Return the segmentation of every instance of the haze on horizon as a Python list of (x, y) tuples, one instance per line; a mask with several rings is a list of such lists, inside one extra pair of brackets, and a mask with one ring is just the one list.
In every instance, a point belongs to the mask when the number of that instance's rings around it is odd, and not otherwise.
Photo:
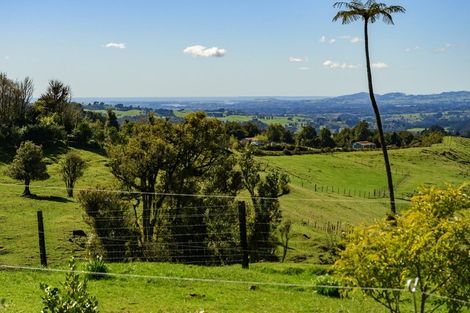
[[(20, 0), (0, 2), (0, 9), (3, 13), (0, 25), (3, 31), (0, 49), (0, 70), (15, 80), (30, 76), (35, 84), (35, 97), (42, 93), (50, 79), (59, 79), (72, 86), (74, 97), (208, 97), (269, 96), (336, 96), (365, 91), (367, 86), (364, 64), (362, 25), (358, 23), (345, 26), (331, 21), (336, 11), (330, 1), (293, 0), (288, 2), (279, 0), (239, 1), (231, 3), (206, 0), (196, 1), (186, 0), (164, 1), (141, 0), (137, 3), (121, 0), (67, 2), (56, 0), (42, 2)], [(447, 91), (470, 90), (468, 75), (470, 71), (470, 21), (466, 13), (470, 11), (470, 2), (463, 0), (452, 1), (444, 4), (436, 0), (422, 2), (407, 0), (389, 1), (385, 3), (403, 5), (408, 13), (395, 16), (395, 27), (376, 22), (370, 29), (372, 61), (374, 68), (375, 89), (377, 93), (400, 92), (412, 94), (426, 94)]]

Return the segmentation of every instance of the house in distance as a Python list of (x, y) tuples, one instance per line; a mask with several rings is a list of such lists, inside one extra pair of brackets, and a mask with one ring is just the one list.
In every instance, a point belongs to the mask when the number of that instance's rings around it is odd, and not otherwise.
[(353, 143), (352, 146), (353, 149), (374, 149), (376, 148), (376, 144), (372, 142), (366, 141), (358, 141)]

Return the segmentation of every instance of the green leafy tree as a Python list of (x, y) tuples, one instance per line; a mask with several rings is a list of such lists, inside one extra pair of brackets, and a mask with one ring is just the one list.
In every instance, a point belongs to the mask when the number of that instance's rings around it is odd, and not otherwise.
[(249, 136), (247, 132), (244, 128), (242, 124), (236, 121), (226, 121), (224, 125), (227, 133), (231, 136), (233, 136), (237, 139), (240, 140)]
[(261, 132), (261, 131), (258, 125), (252, 121), (248, 121), (248, 122), (243, 123), (242, 127), (244, 128), (246, 132), (248, 137), (253, 137), (260, 134)]
[(63, 285), (63, 289), (49, 287), (47, 284), (41, 284), (40, 287), (44, 294), (42, 295), (43, 308), (40, 313), (98, 313), (98, 302), (94, 297), (88, 294), (87, 287), (87, 279), (85, 278), (81, 281), (79, 274), (75, 272), (77, 270), (75, 262), (73, 259), (69, 263), (69, 272), (66, 273), (65, 282)]
[(408, 146), (412, 143), (415, 138), (415, 137), (411, 132), (407, 131), (399, 131), (398, 133), (399, 139), (401, 143), (402, 146)]
[(119, 130), (119, 123), (115, 112), (111, 109), (107, 109), (106, 127), (109, 128), (113, 127), (117, 130)]
[(55, 121), (65, 129), (68, 134), (72, 133), (73, 130), (81, 120), (84, 114), (83, 110), (80, 104), (72, 102), (71, 103), (72, 95), (71, 87), (58, 80), (51, 80), (46, 90), (34, 104), (33, 107), (34, 109), (40, 117), (47, 117), (54, 116)]
[(349, 2), (335, 2), (334, 7), (340, 10), (333, 19), (334, 22), (339, 20), (344, 24), (348, 24), (355, 21), (360, 20), (364, 22), (364, 35), (368, 84), (369, 94), (376, 120), (377, 127), (384, 160), (387, 177), (387, 181), (389, 190), (391, 215), (396, 215), (396, 210), (392, 174), (384, 136), (380, 113), (375, 97), (374, 93), (371, 66), (369, 48), (369, 38), (368, 29), (369, 23), (374, 23), (381, 18), (386, 24), (394, 24), (392, 14), (397, 13), (404, 13), (405, 9), (401, 6), (394, 5), (388, 6), (383, 3), (379, 3), (374, 0), (368, 0), (365, 2), (358, 0), (354, 0)]
[(333, 148), (337, 145), (336, 144), (332, 136), (331, 132), (327, 127), (323, 127), (322, 129), (321, 127), (319, 138), (319, 144), (321, 148)]
[(83, 176), (85, 170), (87, 166), (86, 162), (82, 159), (78, 153), (71, 151), (66, 154), (64, 158), (59, 164), (59, 170), (66, 186), (67, 192), (68, 197), (73, 197), (73, 192), (76, 181)]
[[(460, 312), (464, 304), (470, 300), (470, 214), (470, 198), (468, 192), (463, 187), (459, 188), (448, 187), (447, 189), (426, 188), (412, 198), (412, 208), (396, 218), (394, 226), (388, 221), (382, 221), (364, 228), (360, 227), (355, 229), (350, 236), (341, 257), (335, 264), (336, 273), (349, 285), (366, 287), (391, 288), (391, 290), (379, 289), (363, 290), (366, 294), (389, 309), (390, 312), (400, 312), (404, 301), (402, 292), (393, 289), (404, 287), (407, 279), (418, 278), (417, 295), (419, 312), (433, 312), (441, 306), (445, 305), (449, 312)], [(453, 302), (450, 298), (461, 300)], [(432, 299), (432, 295), (440, 296)]]
[[(180, 195), (204, 193), (217, 194), (231, 194), (235, 196), (239, 190), (233, 157), (228, 149), (230, 142), (222, 123), (216, 119), (208, 118), (202, 113), (189, 114), (181, 123), (172, 124), (163, 119), (156, 119), (153, 125), (135, 125), (127, 142), (111, 149), (111, 168), (114, 175), (127, 189), (138, 192), (138, 201), (142, 201), (142, 214), (141, 223), (144, 246), (156, 246), (157, 242), (165, 244), (172, 253), (170, 259), (188, 261), (189, 256), (194, 261), (208, 261), (208, 246), (211, 242), (208, 224), (209, 219), (212, 226), (217, 224), (207, 210), (207, 206), (232, 205), (228, 200), (216, 202), (203, 197), (189, 197)], [(207, 243), (197, 251), (187, 247), (194, 241)], [(145, 257), (152, 259), (162, 257), (161, 253)], [(150, 247), (144, 251), (154, 251)]]
[(284, 142), (285, 143), (292, 143), (294, 142), (292, 133), (282, 125), (280, 124), (270, 124), (266, 130), (266, 135), (268, 140), (272, 142), (280, 143)]
[(139, 233), (136, 226), (137, 220), (137, 213), (134, 206), (134, 215), (131, 210), (130, 202), (123, 198), (121, 194), (113, 190), (104, 192), (102, 187), (98, 186), (95, 190), (83, 190), (78, 193), (78, 201), (85, 214), (84, 218), (86, 223), (94, 230), (95, 235), (89, 243), (90, 254), (93, 256), (103, 255), (106, 260), (113, 262), (123, 261), (127, 259), (135, 258), (140, 256), (139, 241)]
[(33, 92), (33, 86), (31, 78), (25, 78), (22, 82), (10, 80), (4, 73), (0, 73), (0, 124), (4, 127), (19, 126), (23, 126), (26, 120), (26, 115)]
[(30, 182), (34, 180), (45, 180), (49, 178), (44, 160), (41, 146), (36, 145), (30, 141), (24, 141), (17, 150), (14, 159), (6, 171), (7, 175), (14, 179), (24, 181), (25, 188), (22, 196), (28, 197), (31, 196), (30, 187)]
[(115, 147), (110, 149), (111, 159), (111, 169), (113, 174), (123, 185), (132, 190), (135, 190), (141, 193), (143, 207), (142, 220), (143, 233), (145, 241), (151, 241), (154, 233), (154, 228), (157, 222), (156, 217), (162, 202), (155, 204), (156, 197), (154, 194), (157, 190), (157, 180), (160, 174), (164, 173), (173, 155), (171, 148), (163, 136), (165, 129), (165, 125), (160, 122), (158, 125), (137, 125), (134, 133), (125, 145)]
[(0, 73), (0, 147), (6, 147), (10, 148), (16, 145), (21, 141), (20, 136), (20, 127), (23, 127), (27, 122), (30, 110), (30, 102), (33, 91), (33, 85), (31, 79), (27, 78), (22, 81), (14, 81), (8, 78), (5, 73)]
[(296, 144), (302, 146), (315, 147), (317, 144), (317, 135), (316, 131), (314, 127), (310, 125), (305, 125), (307, 126), (303, 126), (299, 132), (296, 137)]
[(369, 129), (369, 126), (367, 122), (367, 121), (362, 120), (364, 121), (361, 121), (353, 128), (354, 138), (355, 141), (369, 141), (371, 138), (371, 133)]
[(336, 143), (339, 147), (347, 148), (351, 148), (351, 146), (353, 139), (353, 133), (351, 129), (349, 128), (343, 128), (337, 133), (333, 135)]
[(278, 240), (276, 239), (275, 232), (282, 219), (282, 215), (278, 198), (283, 195), (289, 193), (289, 176), (276, 170), (268, 170), (264, 179), (261, 176), (262, 167), (254, 158), (252, 149), (248, 146), (241, 154), (239, 160), (239, 164), (241, 171), (241, 179), (243, 186), (250, 194), (253, 210), (253, 222), (250, 237), (249, 235), (250, 255), (252, 260), (275, 260), (276, 257), (274, 253), (277, 246)]

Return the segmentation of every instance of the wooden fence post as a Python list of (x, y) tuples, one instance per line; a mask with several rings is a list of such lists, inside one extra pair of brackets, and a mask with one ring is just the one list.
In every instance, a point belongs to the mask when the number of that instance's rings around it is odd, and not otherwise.
[(246, 220), (246, 212), (245, 203), (244, 201), (240, 201), (238, 202), (239, 214), (239, 220), (240, 240), (242, 252), (242, 268), (247, 269), (249, 268), (248, 249), (247, 237)]
[(37, 211), (38, 234), (39, 242), (40, 258), (42, 266), (47, 267), (47, 258), (45, 242), (44, 231), (43, 218), (42, 211)]

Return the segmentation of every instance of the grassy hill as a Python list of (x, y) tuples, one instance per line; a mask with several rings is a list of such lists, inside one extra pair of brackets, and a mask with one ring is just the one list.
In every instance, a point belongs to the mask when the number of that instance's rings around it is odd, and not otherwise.
[[(327, 260), (328, 246), (338, 239), (340, 231), (325, 231), (334, 227), (345, 231), (349, 225), (365, 223), (384, 217), (388, 209), (388, 199), (379, 194), (385, 185), (381, 153), (377, 151), (357, 152), (294, 156), (264, 157), (259, 159), (268, 166), (276, 168), (289, 174), (291, 178), (291, 193), (281, 199), (284, 219), (290, 219), (294, 224), (290, 250), (287, 257), (288, 264), (256, 264), (248, 271), (241, 271), (238, 266), (216, 268), (163, 264), (136, 263), (111, 265), (112, 272), (151, 275), (214, 278), (236, 280), (288, 282), (302, 284), (310, 284), (314, 275), (309, 264)], [(120, 278), (91, 283), (91, 289), (106, 306), (105, 312), (148, 312), (142, 304), (160, 303), (152, 312), (195, 312), (203, 307), (215, 311), (271, 312), (278, 307), (286, 307), (288, 311), (312, 311), (304, 308), (318, 307), (317, 312), (335, 312), (337, 307), (347, 307), (349, 312), (360, 312), (363, 308), (363, 299), (355, 297), (345, 300), (325, 298), (314, 294), (312, 288), (291, 288), (275, 286), (262, 287), (255, 292), (250, 291), (247, 285), (217, 284), (184, 281)], [(21, 197), (23, 186), (3, 174), (9, 162), (8, 156), (0, 153), (0, 264), (35, 266), (39, 264), (37, 241), (36, 210), (42, 210), (44, 214), (48, 258), (51, 268), (63, 267), (71, 255), (85, 260), (85, 252), (69, 240), (73, 229), (82, 229), (89, 232), (75, 198), (67, 198), (64, 186), (59, 176), (57, 163), (63, 155), (55, 153), (48, 153), (48, 168), (51, 178), (46, 181), (32, 183), (30, 190), (38, 196), (35, 200)], [(404, 210), (409, 204), (409, 196), (420, 186), (432, 185), (457, 184), (470, 180), (470, 139), (446, 137), (443, 143), (427, 148), (398, 149), (389, 151), (397, 189), (399, 209)], [(55, 284), (64, 276), (59, 274), (0, 271), (0, 286), (7, 286), (0, 291), (0, 296), (10, 299), (10, 312), (38, 311), (40, 306), (39, 301), (29, 304), (22, 301), (32, 294), (37, 301), (39, 297), (38, 281), (45, 281)], [(107, 165), (107, 158), (92, 151), (77, 150), (91, 164), (75, 188), (95, 187), (98, 183), (105, 188), (115, 183)], [(383, 312), (368, 301), (367, 306), (369, 312)], [(115, 302), (114, 297), (121, 297), (123, 301)]]

